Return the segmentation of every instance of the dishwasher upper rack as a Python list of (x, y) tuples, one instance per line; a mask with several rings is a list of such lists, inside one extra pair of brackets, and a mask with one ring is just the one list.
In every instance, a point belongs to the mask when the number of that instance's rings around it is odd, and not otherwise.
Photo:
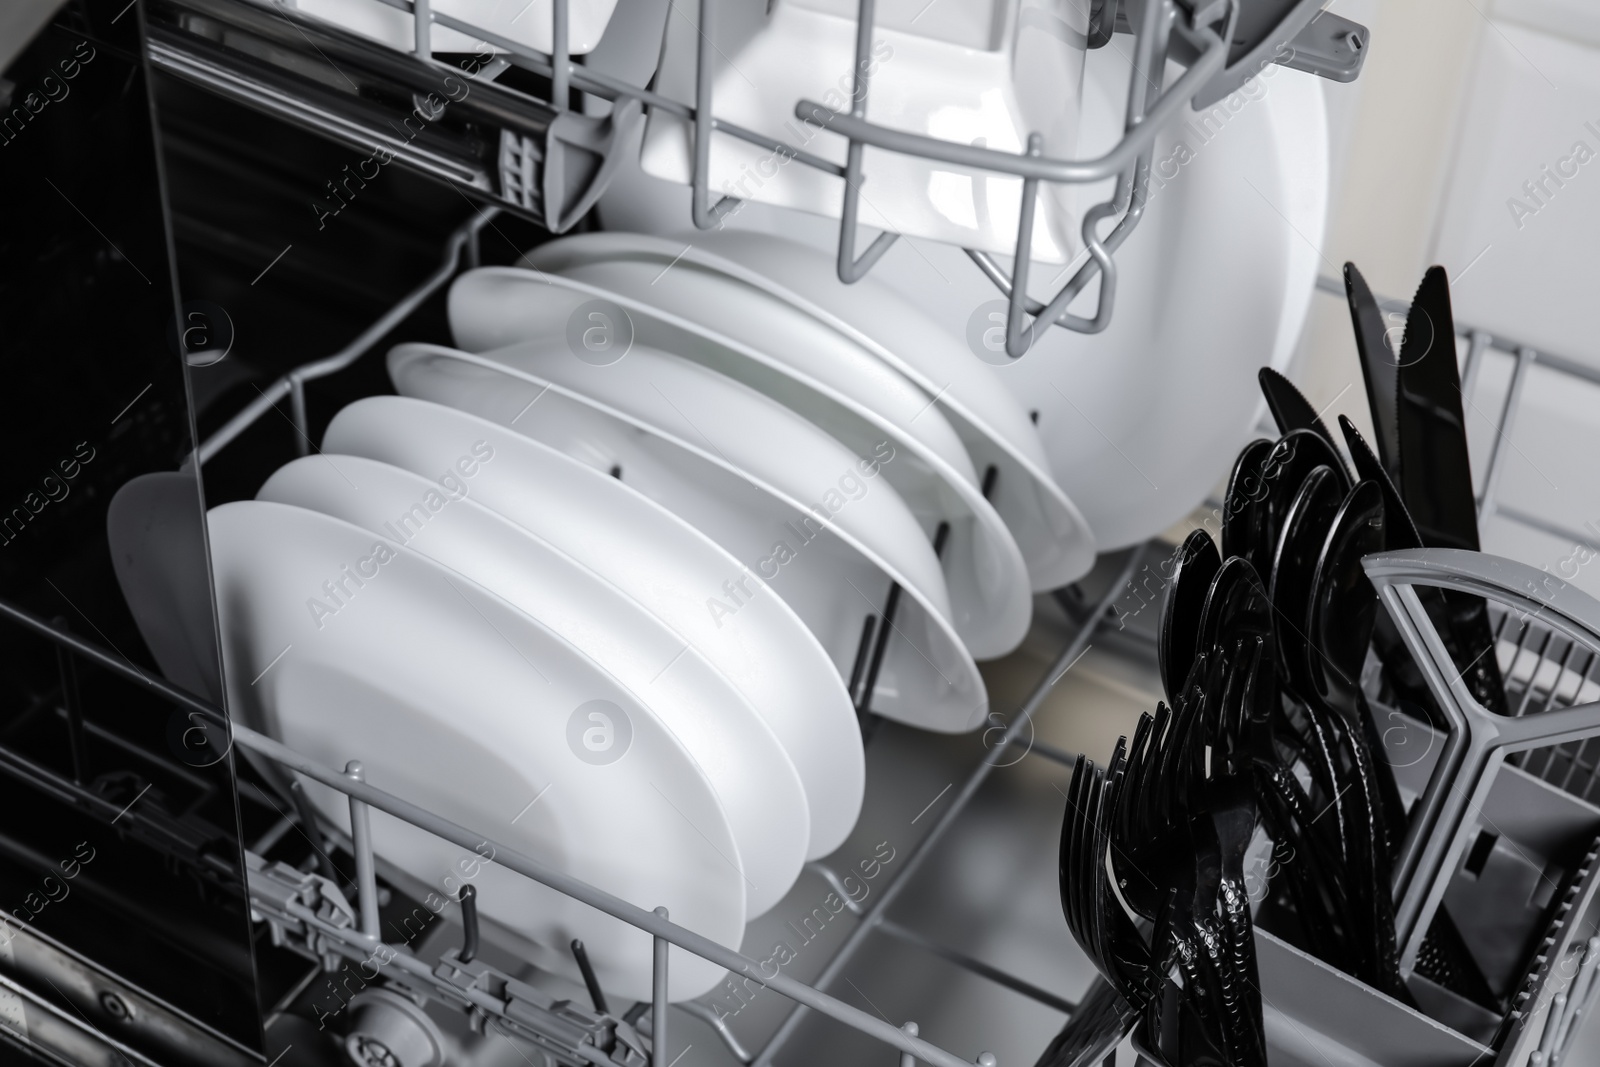
[[(1006, 352), (1015, 359), (1029, 351), (1039, 322), (1093, 334), (1110, 325), (1117, 279), (1114, 253), (1138, 225), (1145, 206), (1154, 138), (1189, 101), (1215, 100), (1274, 62), (1345, 82), (1357, 76), (1366, 55), (1367, 29), (1322, 10), (1316, 0), (1091, 0), (1086, 44), (1099, 48), (1119, 28), (1135, 34), (1123, 137), (1110, 151), (1089, 160), (1044, 157), (1037, 132), (1020, 154), (913, 134), (867, 121), (868, 67), (877, 0), (858, 0), (854, 90), (849, 113), (808, 100), (796, 102), (795, 116), (847, 140), (844, 165), (714, 116), (709, 33), (716, 0), (699, 0), (695, 103), (689, 105), (572, 62), (568, 45), (568, 0), (552, 0), (552, 52), (546, 55), (432, 8), (433, 0), (370, 0), (414, 15), (415, 51), (410, 55), (293, 11), (281, 0), (150, 0), (150, 57), (160, 68), (224, 96), (496, 198), (541, 220), (555, 234), (569, 229), (597, 202), (620, 162), (619, 146), (648, 107), (684, 118), (693, 125), (692, 219), (702, 229), (718, 226), (736, 199), (709, 200), (708, 175), (712, 133), (726, 134), (840, 178), (843, 184), (836, 271), (846, 284), (862, 278), (897, 239), (895, 232), (881, 232), (858, 258), (856, 247), (864, 148), (909, 155), (973, 171), (1023, 179), (1012, 277), (988, 253), (969, 249), (967, 254), (1008, 299)], [(1038, 183), (1089, 183), (1116, 177), (1112, 198), (1085, 211), (1081, 231), (1087, 257), (1047, 304), (1027, 297)], [(498, 56), (459, 68), (434, 60), (430, 43), (434, 24), (486, 43)], [(492, 81), (511, 64), (549, 79), (549, 99), (506, 88)], [(611, 113), (600, 119), (570, 108), (573, 90), (611, 102)], [(1074, 315), (1068, 308), (1097, 276), (1102, 280), (1093, 317)], [(1168, 57), (1188, 66), (1174, 84), (1160, 88)], [(325, 75), (318, 64), (332, 65), (351, 91)], [(329, 57), (337, 56), (356, 70), (359, 85)], [(481, 77), (476, 101), (465, 83)], [(371, 97), (387, 95), (391, 106), (377, 107)], [(1118, 221), (1102, 239), (1099, 228), (1114, 218)]]

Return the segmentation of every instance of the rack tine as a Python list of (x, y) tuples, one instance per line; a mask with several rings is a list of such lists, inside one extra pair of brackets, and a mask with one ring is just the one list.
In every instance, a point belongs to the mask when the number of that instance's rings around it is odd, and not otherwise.
[(597, 1013), (606, 1015), (610, 1014), (608, 1005), (583, 943), (580, 939), (572, 939), (571, 949), (578, 965), (594, 1008)]
[(458, 902), (461, 908), (463, 927), (463, 944), (457, 958), (459, 963), (464, 964), (469, 963), (476, 957), (479, 946), (479, 927), (475, 887), (471, 885), (464, 885), (458, 897)]
[(847, 692), (858, 711), (865, 702), (860, 686), (863, 675), (869, 661), (877, 617), (870, 614), (864, 617), (862, 630), (847, 687)]
[(431, 58), (431, 31), (432, 25), (431, 0), (413, 0), (412, 8), (414, 19), (414, 41), (417, 58), (425, 61)]
[[(652, 1046), (651, 1059), (652, 1067), (667, 1067), (667, 1018), (669, 1009), (668, 990), (668, 956), (669, 942), (658, 935), (653, 937), (652, 1008)], [(668, 919), (668, 908), (656, 907), (653, 914), (664, 920)]]
[(714, 126), (712, 106), (713, 84), (711, 61), (708, 53), (713, 47), (713, 0), (700, 0), (697, 19), (698, 35), (696, 58), (696, 92), (694, 118), (694, 152), (691, 171), (692, 201), (692, 219), (698, 229), (714, 228), (738, 202), (736, 198), (724, 196), (713, 205), (708, 204), (709, 194), (710, 144)]
[(1544, 701), (1540, 709), (1540, 713), (1550, 711), (1557, 698), (1561, 683), (1569, 668), (1574, 655), (1579, 649), (1577, 642), (1568, 639), (1566, 651), (1559, 662), (1557, 673), (1550, 685)]
[[(901, 1052), (899, 1056), (899, 1067), (916, 1067), (917, 1060), (911, 1053)], [(919, 1035), (918, 1025), (912, 1021), (908, 1021), (900, 1028), (909, 1036), (915, 1037)]]
[[(1008, 299), (1008, 315), (1005, 342), (1006, 354), (1014, 359), (1024, 356), (1032, 346), (1034, 327), (1040, 323), (1037, 319), (1027, 323), (1027, 292), (1031, 262), (1031, 250), (1039, 185), (1039, 179), (1030, 177), (1023, 180), (1011, 288)], [(1026, 148), (1027, 156), (1038, 157), (1043, 154), (1043, 138), (1038, 132), (1029, 132)], [(1042, 326), (1048, 327), (1048, 319)]]
[[(886, 231), (879, 234), (858, 260), (855, 256), (856, 230), (858, 221), (864, 145), (851, 137), (847, 150), (837, 263), (837, 273), (840, 281), (849, 284), (862, 278), (899, 238), (897, 233)], [(875, 0), (859, 0), (855, 60), (852, 70), (852, 115), (857, 118), (865, 118), (869, 83), (871, 36), (875, 18)]]
[(994, 489), (998, 479), (999, 471), (996, 465), (991, 464), (985, 470), (981, 485), (981, 494), (985, 499), (992, 502)]
[(856, 709), (858, 713), (870, 712), (872, 698), (892, 630), (902, 591), (898, 583), (891, 583), (884, 610), (876, 629), (875, 639)]
[(569, 106), (571, 68), (569, 49), (568, 14), (568, 0), (554, 0), (552, 5), (551, 86), (551, 103), (557, 111), (566, 111)]
[[(351, 795), (349, 799), (352, 847), (355, 854), (358, 907), (362, 932), (375, 937), (380, 933), (374, 859), (372, 846), (370, 813), (366, 803)], [(361, 761), (351, 760), (346, 764), (345, 775), (353, 781), (365, 782)]]
[(1528, 680), (1514, 713), (1515, 718), (1523, 716), (1535, 692), (1541, 670), (1546, 661), (1546, 654), (1554, 634), (1554, 630), (1547, 630), (1538, 646)]

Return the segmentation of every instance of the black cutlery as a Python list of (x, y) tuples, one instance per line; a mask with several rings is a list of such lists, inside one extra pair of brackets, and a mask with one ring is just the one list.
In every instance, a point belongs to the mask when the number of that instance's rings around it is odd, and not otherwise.
[[(1442, 267), (1434, 266), (1427, 271), (1413, 300), (1407, 320), (1398, 371), (1397, 433), (1399, 444), (1399, 488), (1425, 546), (1479, 550), (1477, 512), (1463, 410), (1448, 278)], [(1494, 637), (1483, 599), (1453, 592), (1445, 595), (1451, 616), (1449, 627), (1459, 645), (1458, 667), (1478, 702), (1498, 715), (1507, 713), (1504, 686), (1494, 651)]]
[(1442, 267), (1430, 267), (1417, 290), (1408, 315), (1397, 370), (1396, 428), (1398, 445), (1398, 486), (1426, 545), (1478, 550), (1476, 506), (1464, 419), (1448, 280)]
[(1198, 649), (1199, 628), (1206, 597), (1212, 580), (1221, 567), (1221, 560), (1210, 536), (1204, 530), (1196, 530), (1187, 537), (1175, 553), (1170, 581), (1158, 628), (1158, 660), (1163, 686), (1172, 700), (1186, 679)]
[(1335, 440), (1318, 414), (1301, 392), (1284, 375), (1269, 367), (1263, 367), (1258, 373), (1258, 382), (1281, 434), (1286, 434), (1293, 430), (1311, 430), (1319, 435), (1336, 456), (1337, 450)]
[(1377, 765), (1372, 752), (1376, 729), (1359, 682), (1378, 608), (1377, 598), (1360, 563), (1363, 557), (1382, 550), (1384, 543), (1384, 495), (1375, 483), (1363, 480), (1347, 495), (1331, 525), (1317, 564), (1307, 616), (1308, 635), (1319, 654), (1309, 657), (1309, 697), (1322, 713), (1337, 716), (1344, 726), (1363, 838), (1358, 858), (1367, 881), (1368, 925), (1363, 945), (1372, 949), (1367, 982), (1404, 1001), (1410, 999), (1399, 974), (1392, 898), (1390, 894), (1390, 861), (1400, 841), (1390, 819), (1404, 811), (1388, 764)]
[(1227, 559), (1218, 570), (1207, 591), (1198, 629), (1197, 649), (1232, 649), (1238, 641), (1256, 637), (1264, 638), (1270, 646), (1273, 632), (1272, 606), (1266, 586), (1253, 565), (1245, 558), (1235, 556)]
[(1269, 464), (1276, 443), (1263, 438), (1252, 441), (1242, 449), (1231, 472), (1224, 498), (1221, 526), (1221, 545), (1223, 558), (1238, 556), (1250, 559), (1260, 574), (1269, 561), (1254, 556), (1256, 547), (1265, 544), (1269, 507), (1270, 473), (1276, 469)]
[(1397, 413), (1399, 382), (1398, 360), (1389, 342), (1382, 312), (1373, 294), (1355, 265), (1347, 262), (1343, 269), (1348, 304), (1375, 433), (1377, 454), (1385, 471), (1392, 477), (1397, 477), (1399, 468), (1399, 447)]

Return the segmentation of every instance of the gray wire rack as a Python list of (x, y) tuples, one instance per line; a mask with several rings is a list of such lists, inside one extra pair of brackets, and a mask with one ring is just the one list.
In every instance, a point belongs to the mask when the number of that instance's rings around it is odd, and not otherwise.
[[(648, 931), (662, 945), (669, 943), (725, 966), (792, 999), (795, 1007), (764, 1046), (750, 1051), (708, 1010), (692, 1003), (679, 1008), (709, 1024), (740, 1062), (768, 1067), (811, 1012), (822, 1014), (894, 1047), (907, 1059), (949, 1067), (965, 1061), (918, 1038), (914, 1025), (898, 1029), (827, 994), (871, 937), (880, 933), (911, 944), (1069, 1015), (1073, 1003), (1048, 990), (922, 937), (887, 918), (890, 906), (913, 882), (913, 875), (948, 829), (955, 824), (998, 761), (985, 760), (975, 767), (952, 802), (871, 907), (859, 912), (857, 925), (812, 985), (780, 975), (764, 980), (755, 961), (700, 938), (670, 922), (547, 869), (529, 857), (503, 851), (505, 865)], [(477, 214), (449, 238), (440, 267), (342, 351), (304, 365), (284, 376), (201, 445), (198, 458), (205, 463), (279, 400), (289, 397), (300, 449), (307, 448), (304, 384), (349, 366), (453, 277), (460, 265), (477, 263), (476, 239), (497, 210), (491, 207)], [(1454, 1055), (1483, 1054), (1487, 1047), (1463, 1037), (1455, 1045), (1428, 1028), (1430, 1023), (1369, 992), (1354, 990), (1314, 960), (1263, 934), (1264, 956), (1277, 969), (1281, 1004), (1269, 1017), (1290, 1019), (1275, 1030), (1280, 1044), (1294, 1044), (1294, 1035), (1325, 1012), (1318, 999), (1337, 995), (1353, 1013), (1386, 1012), (1391, 1031), (1404, 1031), (1408, 1040), (1435, 1041), (1439, 1064), (1452, 1063)], [(1571, 706), (1595, 671), (1597, 653), (1568, 638), (1565, 646), (1527, 627), (1527, 616), (1501, 606), (1495, 616), (1502, 638), (1544, 662), (1558, 662), (1567, 679), (1551, 681), (1536, 667), (1517, 696), (1520, 711), (1527, 711), (1537, 696), (1540, 713)], [(272, 740), (239, 728), (235, 738), (244, 749), (342, 791), (352, 798), (352, 826), (362, 826), (364, 805), (376, 807), (468, 848), (486, 839), (333, 770), (315, 766)], [(1087, 646), (1140, 563), (1137, 551), (1126, 560), (1105, 596), (1086, 613), (1050, 670), (1007, 727), (1000, 745), (1009, 748), (1026, 730), (1064, 668)], [(372, 857), (359, 832), (349, 846), (362, 861), (358, 899), (347, 923), (318, 926), (313, 943), (360, 959), (374, 949), (363, 920), (375, 895)], [(1595, 758), (1600, 741), (1590, 738), (1514, 754), (1507, 763), (1549, 780), (1559, 771), (1564, 779), (1574, 778), (1580, 762), (1589, 768), (1581, 796), (1594, 784)], [(426, 968), (408, 964), (411, 987), (427, 986), (432, 995), (465, 1009), (495, 1014), (487, 998), (463, 998), (460, 974), (425, 979)], [(1570, 1029), (1589, 1003), (1574, 996), (1553, 1013), (1547, 1011), (1554, 984), (1539, 984), (1552, 1034)], [(1465, 379), (1469, 385), (1486, 348), (1511, 346), (1481, 330), (1460, 328), (1469, 341)], [(1442, 854), (1449, 844), (1442, 839), (1460, 829), (1463, 808), (1458, 807), (1425, 841)], [(1074, 756), (1034, 742), (1025, 752), (1070, 766)], [(1593, 380), (1598, 377), (1572, 362), (1549, 357), (1545, 361)], [(1358, 1035), (1329, 1033), (1336, 1025), (1316, 1029), (1330, 1040), (1359, 1044)], [(1519, 371), (1540, 356), (1518, 344)], [(659, 984), (650, 1029), (665, 1018)], [(305, 925), (306, 915), (286, 907), (278, 912)], [(1591, 971), (1600, 948), (1581, 958)], [(1324, 278), (1320, 287), (1339, 294), (1343, 290)], [(1387, 310), (1404, 310), (1405, 304), (1386, 300)], [(1296, 1002), (1295, 991), (1321, 990)], [(1521, 676), (1515, 666), (1509, 672), (1514, 684)], [(1569, 680), (1573, 671), (1582, 673), (1578, 685)], [(1510, 629), (1520, 617), (1521, 632)]]
[[(865, 149), (899, 153), (971, 170), (1023, 179), (1012, 277), (986, 252), (967, 253), (1009, 300), (1005, 350), (1015, 359), (1029, 351), (1040, 323), (1091, 333), (1103, 331), (1112, 319), (1117, 277), (1114, 255), (1142, 218), (1154, 138), (1192, 100), (1219, 97), (1273, 61), (1343, 81), (1356, 77), (1366, 53), (1366, 29), (1323, 11), (1317, 0), (1250, 0), (1249, 29), (1240, 29), (1242, 0), (1132, 0), (1087, 2), (1089, 42), (1106, 43), (1114, 26), (1135, 34), (1123, 137), (1097, 159), (1067, 160), (1044, 156), (1040, 134), (1030, 134), (1022, 154), (945, 141), (868, 122), (868, 65), (877, 0), (858, 0), (855, 71), (859, 78), (848, 113), (808, 100), (797, 101), (795, 115), (846, 139), (844, 165), (715, 117), (711, 35), (717, 0), (699, 0), (695, 99), (692, 106), (574, 63), (569, 52), (568, 0), (552, 0), (552, 52), (544, 54), (435, 9), (431, 0), (371, 0), (414, 15), (415, 55), (400, 53), (266, 0), (158, 0), (150, 57), (158, 65), (207, 89), (365, 149), (384, 149), (403, 162), (535, 214), (553, 232), (564, 232), (595, 203), (618, 163), (616, 146), (646, 108), (684, 118), (694, 129), (692, 218), (698, 228), (717, 227), (736, 200), (709, 201), (709, 160), (713, 134), (735, 137), (843, 180), (836, 272), (847, 284), (863, 276), (899, 236), (884, 231), (857, 257), (857, 226)], [(1082, 184), (1115, 177), (1112, 197), (1085, 212), (1080, 233), (1088, 257), (1046, 304), (1026, 296), (1039, 183)], [(365, 77), (417, 100), (417, 117), (431, 122), (456, 105), (485, 126), (500, 126), (499, 144), (485, 147), (480, 129), (453, 146), (395, 137), (393, 116), (376, 111), (348, 75), (352, 94), (299, 84), (284, 57), (298, 54), (302, 70), (331, 54), (356, 65)], [(502, 54), (482, 77), (489, 82), (509, 63), (550, 79), (548, 100), (492, 85), (488, 101), (445, 90), (450, 104), (426, 94), (442, 78), (459, 82), (462, 71), (434, 59), (430, 43), (435, 25), (484, 41)], [(596, 120), (569, 107), (574, 90), (612, 103), (612, 115)], [(1101, 281), (1094, 316), (1082, 317), (1067, 310), (1098, 276)], [(1169, 57), (1188, 68), (1172, 85), (1161, 88)], [(1117, 220), (1103, 238), (1101, 225)], [(449, 122), (428, 129), (435, 137)]]

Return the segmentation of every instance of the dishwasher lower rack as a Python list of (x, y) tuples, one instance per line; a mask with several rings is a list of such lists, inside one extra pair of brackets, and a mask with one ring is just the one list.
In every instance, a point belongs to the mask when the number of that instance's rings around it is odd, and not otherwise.
[[(666, 1067), (668, 947), (710, 959), (744, 983), (783, 994), (794, 1006), (762, 1049), (748, 1051), (705, 1005), (676, 1005), (720, 1033), (733, 1060), (765, 1067), (780, 1055), (808, 1012), (823, 1015), (885, 1046), (883, 1060), (953, 1067), (970, 1061), (827, 993), (868, 939), (883, 933), (1069, 1016), (1072, 1001), (900, 927), (887, 913), (993, 771), (1029, 757), (1069, 767), (1074, 756), (1037, 739), (1031, 723), (1053, 688), (1095, 640), (1113, 641), (1114, 604), (1126, 591), (1146, 552), (1138, 549), (1102, 563), (1080, 587), (1057, 595), (1072, 623), (1067, 640), (1024, 702), (960, 784), (869, 907), (852, 907), (857, 923), (813, 982), (802, 982), (670, 922), (670, 917), (620, 900), (362, 781), (358, 765), (339, 770), (318, 765), (265, 736), (235, 724), (230, 740), (237, 757), (319, 782), (348, 796), (353, 837), (339, 842), (356, 860), (354, 901), (330, 878), (246, 854), (246, 886), (254, 918), (277, 944), (321, 965), (311, 976), (354, 963), (372, 986), (350, 1001), (346, 1048), (356, 1063), (442, 1064), (443, 1045), (422, 1004), (461, 1011), (478, 1030), (514, 1036), (551, 1066)], [(1459, 885), (1532, 853), (1556, 886), (1536, 904), (1539, 934), (1531, 959), (1517, 958), (1507, 1021), (1441, 994), (1423, 998), (1427, 1016), (1343, 975), (1263, 930), (1256, 937), (1272, 1067), (1385, 1064), (1443, 1067), (1556, 1065), (1600, 994), (1600, 810), (1582, 798), (1589, 782), (1565, 791), (1550, 780), (1571, 777), (1557, 757), (1487, 761), (1468, 803), (1437, 819), (1425, 842), (1445, 841), (1427, 879), (1430, 909), (1442, 898), (1459, 907)], [(447, 902), (461, 922), (461, 943), (427, 962), (408, 944), (386, 943), (378, 929), (380, 863), (370, 851), (366, 829), (373, 807), (608, 913), (650, 934), (656, 947), (653, 1000), (621, 1015), (558, 998), (475, 957), (479, 942), (472, 899)], [(1369, 569), (1386, 598), (1404, 604), (1421, 584), (1478, 591), (1495, 601), (1518, 715), (1520, 752), (1543, 753), (1550, 743), (1587, 746), (1597, 733), (1600, 654), (1600, 605), (1578, 595), (1532, 598), (1521, 592), (1532, 569), (1475, 554), (1427, 550), (1369, 558)], [(222, 712), (51, 623), (0, 602), (0, 621), (54, 640), (68, 656), (152, 690), (188, 717), (201, 744), (230, 744)], [(1385, 750), (1407, 792), (1427, 796), (1429, 781), (1455, 788), (1450, 734), (1397, 709), (1378, 708), (1383, 720), (1402, 724), (1384, 731)], [(171, 818), (135, 810), (120, 813), (122, 832), (158, 834)], [(292, 813), (267, 837), (276, 839), (297, 825), (322, 835), (314, 820)], [(1408, 758), (1424, 735), (1423, 758)]]
[[(988, 252), (967, 251), (1009, 301), (1005, 349), (1018, 358), (1050, 324), (1093, 334), (1109, 326), (1117, 286), (1114, 254), (1143, 217), (1154, 139), (1193, 100), (1208, 106), (1274, 62), (1343, 81), (1356, 78), (1366, 54), (1367, 30), (1302, 0), (1085, 0), (1089, 46), (1105, 45), (1116, 27), (1135, 33), (1124, 134), (1116, 146), (1093, 160), (1062, 160), (1042, 155), (1040, 134), (1030, 133), (1021, 153), (907, 133), (866, 120), (876, 0), (857, 0), (854, 71), (860, 72), (846, 112), (804, 99), (794, 105), (796, 118), (845, 139), (844, 164), (715, 117), (710, 32), (716, 0), (699, 0), (695, 101), (690, 104), (585, 68), (569, 55), (568, 0), (551, 3), (551, 51), (548, 55), (437, 10), (430, 0), (366, 0), (412, 15), (415, 50), (405, 53), (298, 12), (280, 0), (147, 0), (151, 60), (160, 68), (208, 90), (371, 153), (376, 166), (395, 160), (531, 215), (556, 234), (568, 230), (597, 202), (620, 162), (619, 148), (648, 109), (682, 118), (694, 128), (692, 221), (702, 230), (718, 226), (738, 200), (709, 198), (710, 145), (714, 133), (738, 139), (842, 180), (837, 273), (847, 284), (865, 275), (899, 235), (881, 232), (858, 258), (856, 249), (864, 150), (897, 153), (1022, 183), (1012, 278)], [(1027, 297), (1034, 208), (1040, 183), (1090, 183), (1116, 178), (1111, 198), (1083, 213), (1081, 264), (1047, 304)], [(430, 43), (435, 25), (483, 43), (478, 53), (454, 65), (435, 59)], [(544, 80), (543, 88), (512, 89), (495, 81), (511, 65)], [(1096, 278), (1101, 280), (1093, 316), (1078, 316), (1068, 309)], [(1144, 72), (1163, 69), (1169, 57), (1187, 69), (1167, 88)], [(588, 95), (610, 107), (605, 117), (588, 116), (573, 100)]]

